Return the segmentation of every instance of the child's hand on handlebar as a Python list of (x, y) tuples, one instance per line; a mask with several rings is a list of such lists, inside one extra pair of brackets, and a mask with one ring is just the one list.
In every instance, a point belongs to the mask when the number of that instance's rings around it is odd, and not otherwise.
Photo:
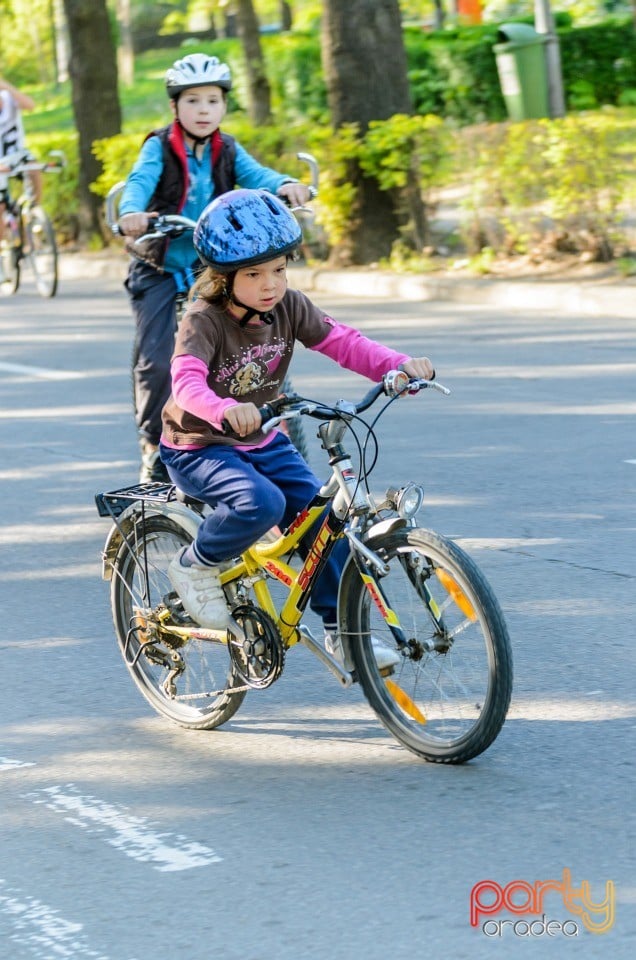
[(431, 380), (435, 378), (435, 370), (431, 361), (425, 356), (420, 358), (412, 358), (401, 365), (402, 368), (410, 377)]
[(298, 182), (289, 182), (284, 184), (277, 190), (277, 195), (280, 197), (292, 207), (300, 207), (306, 204), (311, 198), (311, 193), (309, 189), (305, 184)]
[(257, 406), (249, 402), (247, 403), (238, 403), (227, 408), (224, 413), (224, 419), (229, 425), (232, 431), (239, 436), (243, 437), (252, 433), (259, 429), (261, 425), (262, 419)]
[(157, 216), (157, 214), (149, 214), (145, 212), (131, 213), (122, 215), (119, 220), (119, 227), (122, 234), (133, 237), (138, 237), (147, 232), (151, 219)]

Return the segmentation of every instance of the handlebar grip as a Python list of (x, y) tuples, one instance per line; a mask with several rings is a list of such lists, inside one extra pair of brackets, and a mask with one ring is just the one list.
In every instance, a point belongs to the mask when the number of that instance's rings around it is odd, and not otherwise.
[[(272, 419), (278, 414), (273, 403), (266, 403), (257, 408), (259, 413), (261, 416), (261, 426), (267, 421)], [(221, 422), (221, 431), (225, 436), (234, 437), (240, 437), (232, 428), (224, 418)]]

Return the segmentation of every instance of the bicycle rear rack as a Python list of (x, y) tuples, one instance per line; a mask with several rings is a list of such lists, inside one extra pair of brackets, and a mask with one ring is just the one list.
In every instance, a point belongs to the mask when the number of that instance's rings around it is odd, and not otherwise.
[(148, 482), (134, 485), (109, 492), (100, 493), (95, 495), (95, 502), (100, 516), (113, 518), (119, 517), (130, 504), (137, 501), (153, 503), (162, 503), (181, 499), (177, 494), (177, 488), (171, 484), (156, 482)]
[(196, 498), (186, 494), (173, 484), (161, 482), (147, 482), (133, 485), (113, 491), (96, 494), (95, 501), (99, 516), (117, 519), (133, 502), (152, 503), (163, 503), (177, 501), (200, 511), (204, 506), (203, 502)]

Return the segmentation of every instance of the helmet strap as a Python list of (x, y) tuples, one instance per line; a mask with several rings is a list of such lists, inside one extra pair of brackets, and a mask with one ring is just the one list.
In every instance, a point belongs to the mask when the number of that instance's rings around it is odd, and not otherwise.
[(271, 311), (260, 312), (248, 306), (240, 301), (234, 294), (233, 288), (236, 275), (236, 270), (227, 275), (226, 281), (223, 292), (228, 302), (246, 311), (245, 315), (239, 320), (239, 324), (242, 328), (246, 326), (250, 320), (257, 316), (264, 324), (271, 325), (274, 321), (274, 317)]
[(260, 312), (246, 305), (240, 301), (235, 296), (230, 295), (229, 299), (231, 303), (246, 311), (245, 315), (240, 319), (239, 324), (241, 327), (245, 327), (253, 317), (258, 317), (264, 324), (271, 325), (274, 321), (274, 317), (271, 311)]
[(206, 143), (210, 140), (210, 136), (200, 137), (188, 130), (184, 125), (178, 115), (178, 109), (175, 114), (175, 118), (185, 135), (192, 140), (195, 148)]

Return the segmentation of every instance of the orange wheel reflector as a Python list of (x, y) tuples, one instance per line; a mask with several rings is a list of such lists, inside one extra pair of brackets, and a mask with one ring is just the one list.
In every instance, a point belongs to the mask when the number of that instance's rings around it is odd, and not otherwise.
[(388, 690), (391, 694), (393, 698), (404, 711), (415, 720), (422, 724), (426, 724), (426, 718), (406, 692), (393, 681), (389, 679), (385, 679), (385, 684)]
[(444, 570), (437, 568), (435, 572), (439, 580), (457, 605), (461, 610), (471, 621), (475, 621), (477, 617), (472, 605), (460, 587), (452, 577)]

